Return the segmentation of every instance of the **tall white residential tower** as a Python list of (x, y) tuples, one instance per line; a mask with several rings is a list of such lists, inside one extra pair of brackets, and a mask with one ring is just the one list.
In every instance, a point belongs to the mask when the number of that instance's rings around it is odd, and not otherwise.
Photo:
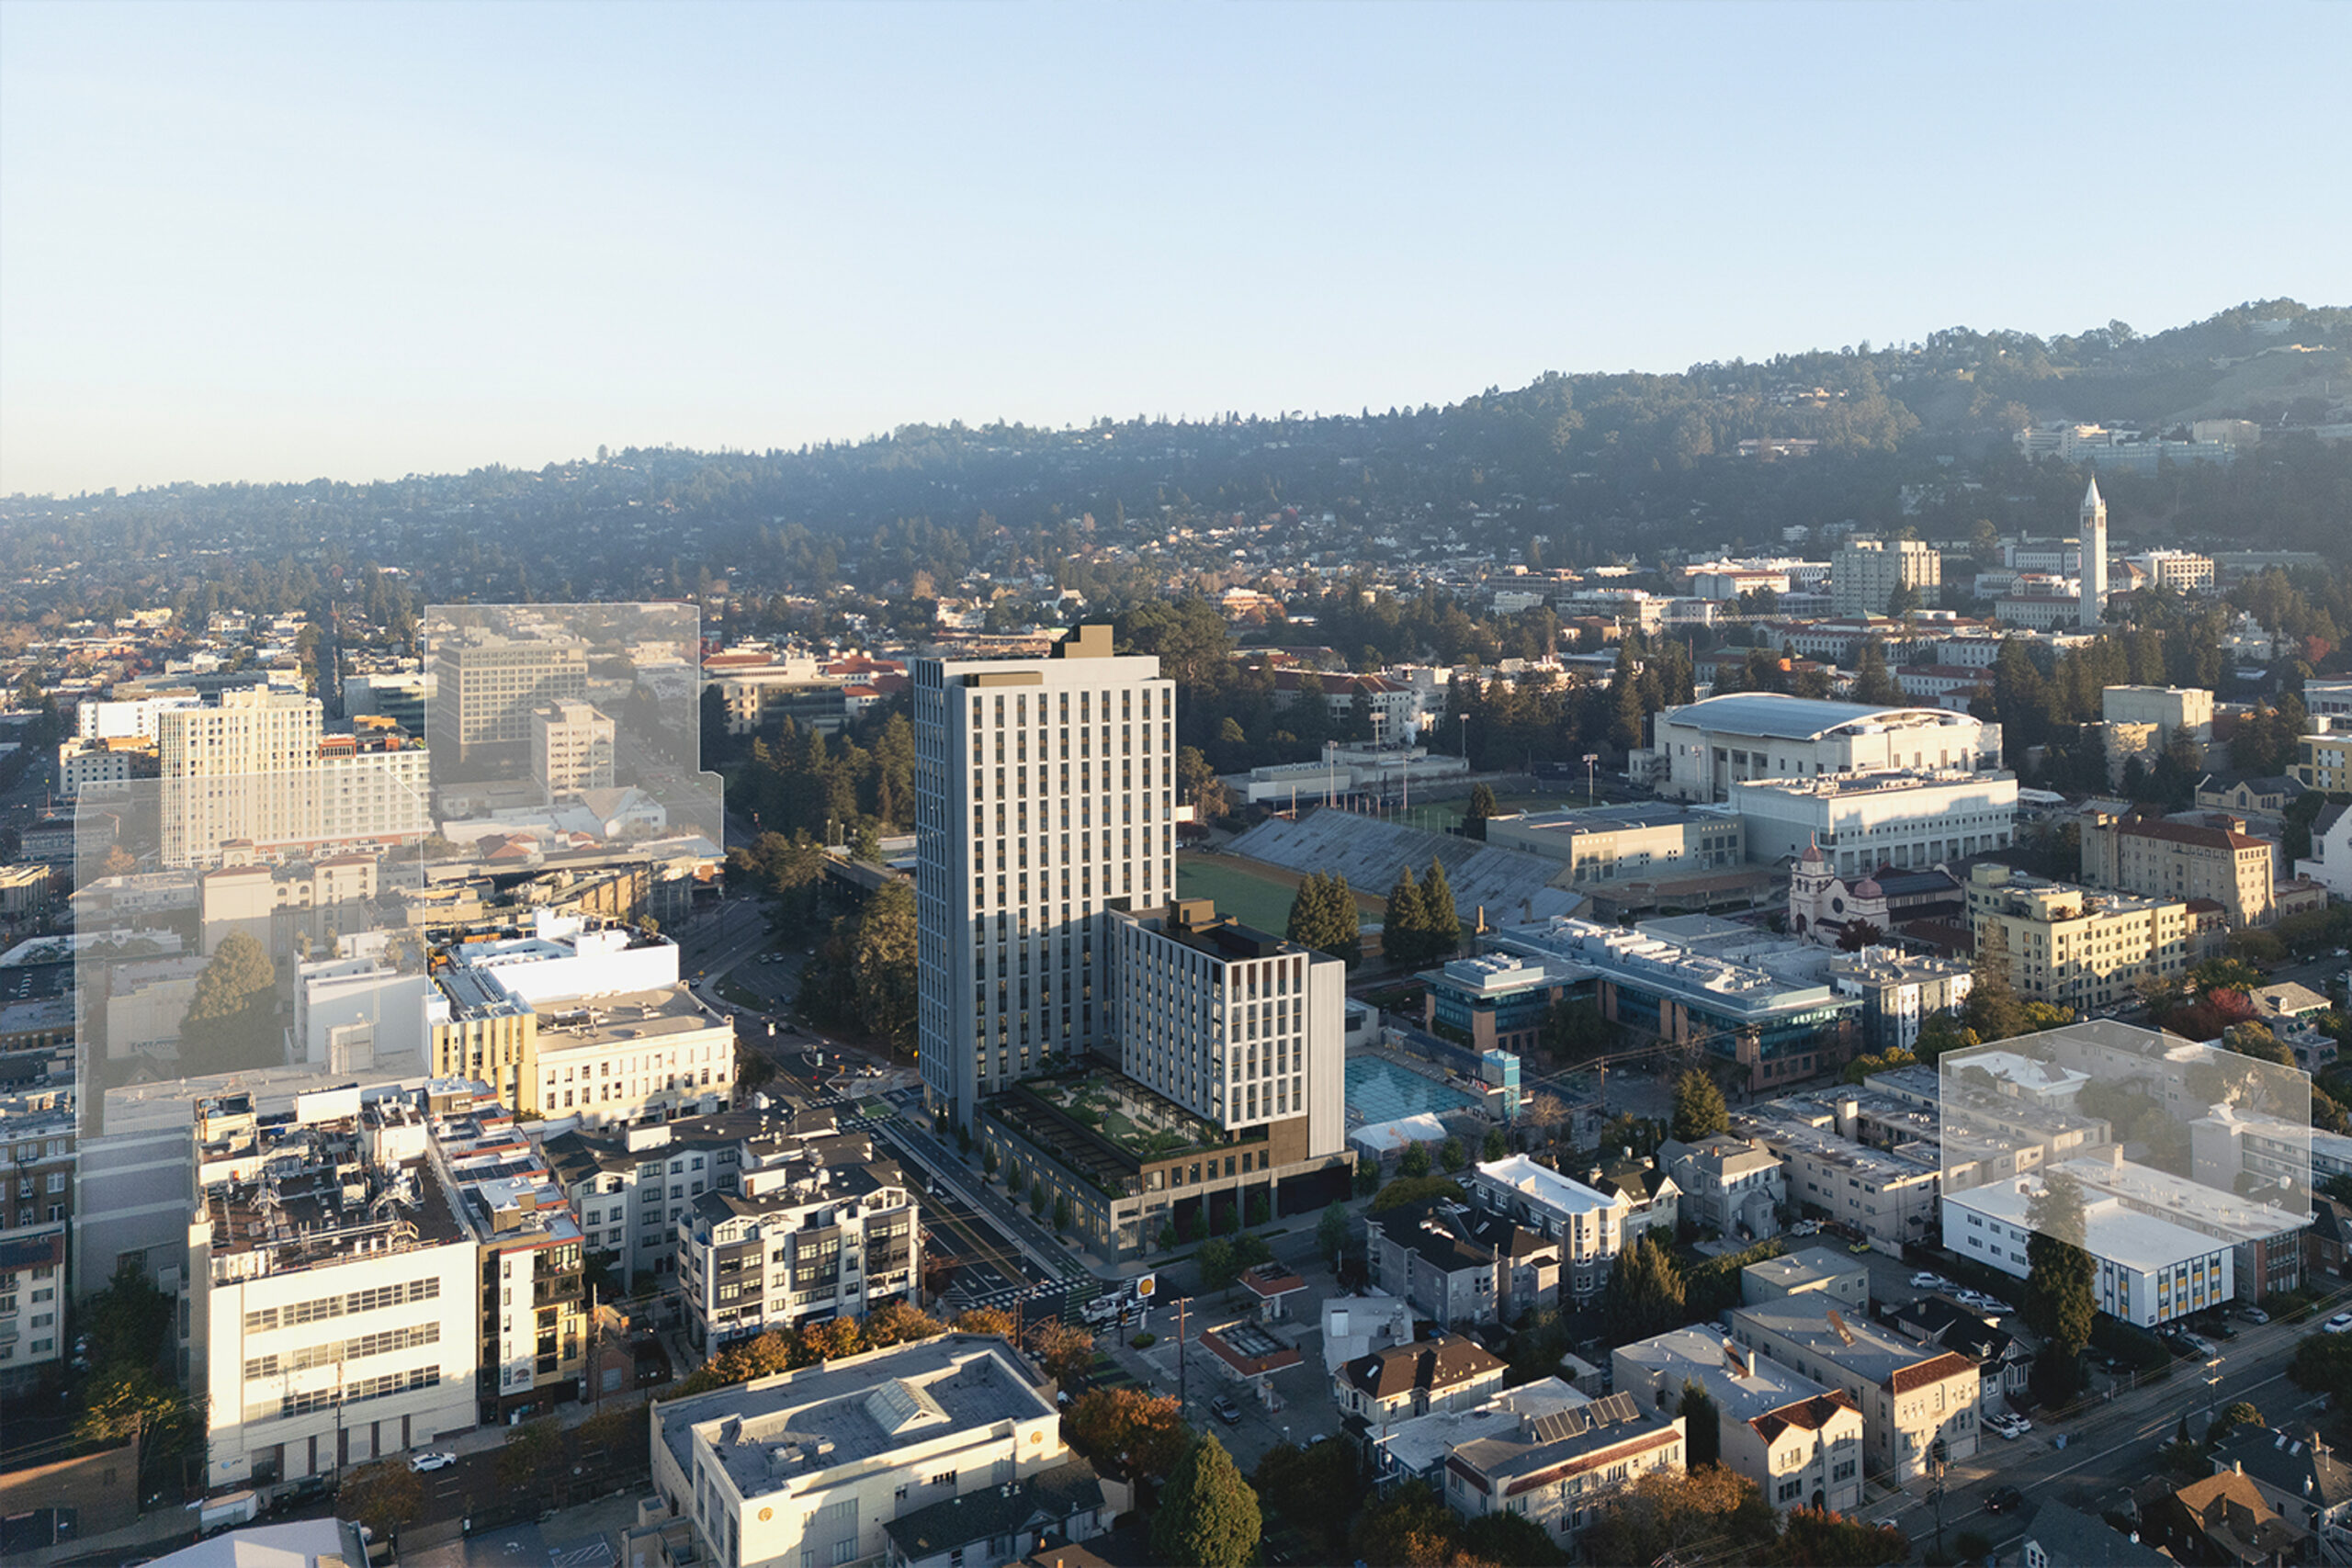
[(2089, 483), (2079, 513), (2080, 584), (2081, 623), (2085, 627), (2097, 626), (2102, 619), (2107, 591), (2107, 510), (2094, 477)]
[(910, 670), (916, 739), (919, 1050), (927, 1099), (968, 1125), (978, 1100), (1025, 1076), (1081, 1057), (1109, 1032), (1109, 946), (1099, 916), (1106, 909), (1151, 909), (1173, 898), (1175, 861), (1174, 689), (1153, 656), (1114, 657), (1107, 625), (1076, 628), (1045, 660), (915, 660)]

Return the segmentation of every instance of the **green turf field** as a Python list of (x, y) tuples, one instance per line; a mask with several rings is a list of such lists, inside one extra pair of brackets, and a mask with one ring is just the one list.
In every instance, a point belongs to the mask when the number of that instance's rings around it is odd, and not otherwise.
[(1276, 935), (1285, 931), (1295, 890), (1279, 882), (1251, 874), (1229, 859), (1179, 855), (1178, 890), (1181, 897), (1214, 898), (1219, 912)]

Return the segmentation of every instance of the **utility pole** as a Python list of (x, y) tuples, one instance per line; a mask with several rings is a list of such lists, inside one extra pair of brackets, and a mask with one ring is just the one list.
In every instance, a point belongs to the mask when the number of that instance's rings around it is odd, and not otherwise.
[(1589, 808), (1596, 804), (1595, 768), (1599, 753), (1585, 753), (1582, 759), (1588, 766), (1588, 801)]
[(1188, 1407), (1188, 1364), (1186, 1353), (1186, 1325), (1189, 1296), (1178, 1299), (1177, 1353), (1180, 1385), (1180, 1413)]

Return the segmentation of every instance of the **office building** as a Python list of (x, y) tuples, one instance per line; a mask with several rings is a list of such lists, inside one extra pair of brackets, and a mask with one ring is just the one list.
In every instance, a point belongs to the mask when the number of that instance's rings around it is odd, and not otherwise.
[(1480, 1053), (1498, 1051), (1521, 1055), (1534, 1051), (1552, 1010), (1578, 982), (1553, 975), (1546, 964), (1513, 953), (1492, 953), (1454, 959), (1417, 976), (1423, 984), (1423, 1028), (1452, 1041), (1466, 1041), (1469, 1049)]
[(102, 739), (75, 738), (59, 743), (56, 760), (56, 795), (61, 802), (78, 800), (85, 795), (123, 793), (133, 780), (157, 778), (161, 768), (155, 742), (150, 738)]
[(1729, 1470), (1756, 1483), (1763, 1497), (1780, 1511), (1802, 1506), (1851, 1514), (1861, 1501), (1865, 1422), (1860, 1409), (1848, 1393), (1826, 1386), (1707, 1331), (1683, 1327), (1613, 1348), (1611, 1386), (1643, 1409), (1676, 1414), (1690, 1383), (1704, 1389), (1717, 1423), (1719, 1461)]
[(916, 660), (911, 673), (916, 745), (919, 1052), (927, 1100), (969, 1126), (981, 1100), (1034, 1073), (1075, 1063), (1109, 1040), (1109, 952), (1100, 917), (1106, 908), (1154, 908), (1173, 898), (1175, 879), (1174, 689), (1153, 658), (1114, 656), (1108, 626), (1086, 626), (1067, 636), (1048, 660)]
[(2081, 556), (2080, 625), (2087, 628), (2098, 626), (2103, 619), (2108, 589), (2108, 523), (2106, 504), (2100, 495), (2094, 477), (2089, 482), (2078, 515), (2078, 547)]
[(1903, 1483), (1926, 1474), (1935, 1456), (1955, 1464), (1974, 1456), (1978, 1448), (1978, 1366), (1966, 1357), (1920, 1344), (1858, 1317), (1849, 1317), (1824, 1294), (1806, 1292), (1733, 1309), (1730, 1338), (1737, 1345), (1848, 1398), (1862, 1413), (1867, 1469)]
[[(2098, 1306), (2111, 1315), (2144, 1327), (2231, 1304), (2237, 1297), (2232, 1243), (2132, 1207), (2111, 1194), (2085, 1193), (2083, 1249), (2095, 1260)], [(2038, 1177), (2022, 1177), (1946, 1194), (1942, 1200), (1945, 1243), (1961, 1256), (1979, 1259), (2021, 1280), (2029, 1275), (2030, 1208), (2041, 1185)]]
[(1648, 782), (1662, 796), (1694, 801), (1726, 801), (1734, 782), (1912, 771), (1989, 770), (2000, 766), (2000, 728), (1947, 709), (1851, 704), (1765, 693), (1737, 693), (1664, 709), (1652, 721), (1652, 746), (1629, 759), (1637, 782)]
[(797, 1139), (787, 1147), (748, 1146), (734, 1186), (693, 1197), (677, 1225), (678, 1277), (689, 1344), (708, 1354), (730, 1341), (813, 1318), (860, 1317), (890, 1300), (915, 1301), (921, 1274), (921, 1221), (916, 1200), (895, 1162), (876, 1157), (870, 1137), (856, 1134)]
[(2183, 898), (2092, 893), (2085, 887), (2032, 877), (1996, 863), (1972, 866), (1968, 897), (1971, 928), (1978, 960), (2005, 968), (2011, 988), (2022, 998), (2074, 1008), (2079, 1015), (2131, 1004), (2137, 1000), (2136, 984), (2144, 977), (2169, 978), (2184, 973), (2189, 963), (2189, 912)]
[(532, 710), (529, 724), (531, 771), (548, 801), (587, 791), (613, 789), (616, 723), (585, 701), (560, 701), (540, 704)]
[(2307, 790), (2338, 793), (2352, 791), (2352, 728), (2336, 728), (2298, 739), (2298, 761), (2293, 770), (2294, 780)]
[(1913, 607), (1932, 607), (1941, 588), (1941, 556), (1934, 547), (1920, 541), (1853, 538), (1839, 547), (1833, 560), (1830, 586), (1835, 612), (1839, 616), (1887, 615), (1897, 593), (1909, 589)]
[(458, 767), (472, 772), (502, 763), (518, 767), (527, 760), (535, 711), (543, 704), (584, 701), (587, 696), (587, 645), (568, 637), (515, 638), (469, 627), (436, 637), (432, 650), (426, 700), (426, 739), (435, 754), (436, 775)]
[(1742, 823), (1737, 818), (1654, 804), (1635, 804), (1490, 818), (1486, 824), (1486, 841), (1492, 846), (1524, 851), (1570, 866), (1570, 882), (1579, 884), (1691, 874), (1738, 866), (1747, 856)]
[(2094, 808), (2080, 818), (2082, 878), (2086, 886), (2187, 901), (2209, 900), (2221, 905), (2229, 928), (2238, 930), (2274, 924), (2275, 843), (2228, 829)]
[(203, 1413), (207, 1486), (266, 1488), (344, 1470), (474, 1427), (483, 1311), (479, 1245), (453, 1211), (451, 1191), (432, 1168), (422, 1120), (364, 1121), (358, 1088), (302, 1094), (290, 1119), (255, 1117), (250, 1101), (216, 1104), (204, 1121), (205, 1144), (194, 1219), (185, 1224), (187, 1264), (184, 1338), (188, 1386)]
[(2018, 794), (2017, 779), (2007, 773), (1909, 770), (1869, 774), (1733, 783), (1727, 789), (1730, 809), (1741, 818), (1749, 857), (1765, 863), (1804, 857), (1815, 845), (1842, 876), (1867, 875), (1876, 868), (1921, 869), (2010, 846), (2013, 839)]
[(690, 1521), (695, 1553), (701, 1562), (723, 1564), (828, 1565), (878, 1561), (895, 1551), (892, 1524), (960, 1498), (967, 1508), (985, 1508), (989, 1495), (1033, 1483), (1078, 1461), (1063, 1442), (1054, 1385), (1001, 1337), (947, 1333), (650, 1406), (654, 1487), (673, 1518)]

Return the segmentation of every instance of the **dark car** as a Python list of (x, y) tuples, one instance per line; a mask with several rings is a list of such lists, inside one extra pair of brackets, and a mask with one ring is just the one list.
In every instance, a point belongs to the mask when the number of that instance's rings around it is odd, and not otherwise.
[(2012, 1511), (2022, 1506), (2023, 1495), (2016, 1486), (2006, 1484), (1994, 1489), (1985, 1495), (1984, 1506), (1988, 1512), (1996, 1514)]
[(1212, 1403), (1212, 1412), (1219, 1419), (1230, 1426), (1238, 1426), (1241, 1418), (1241, 1411), (1229, 1397), (1220, 1396)]

